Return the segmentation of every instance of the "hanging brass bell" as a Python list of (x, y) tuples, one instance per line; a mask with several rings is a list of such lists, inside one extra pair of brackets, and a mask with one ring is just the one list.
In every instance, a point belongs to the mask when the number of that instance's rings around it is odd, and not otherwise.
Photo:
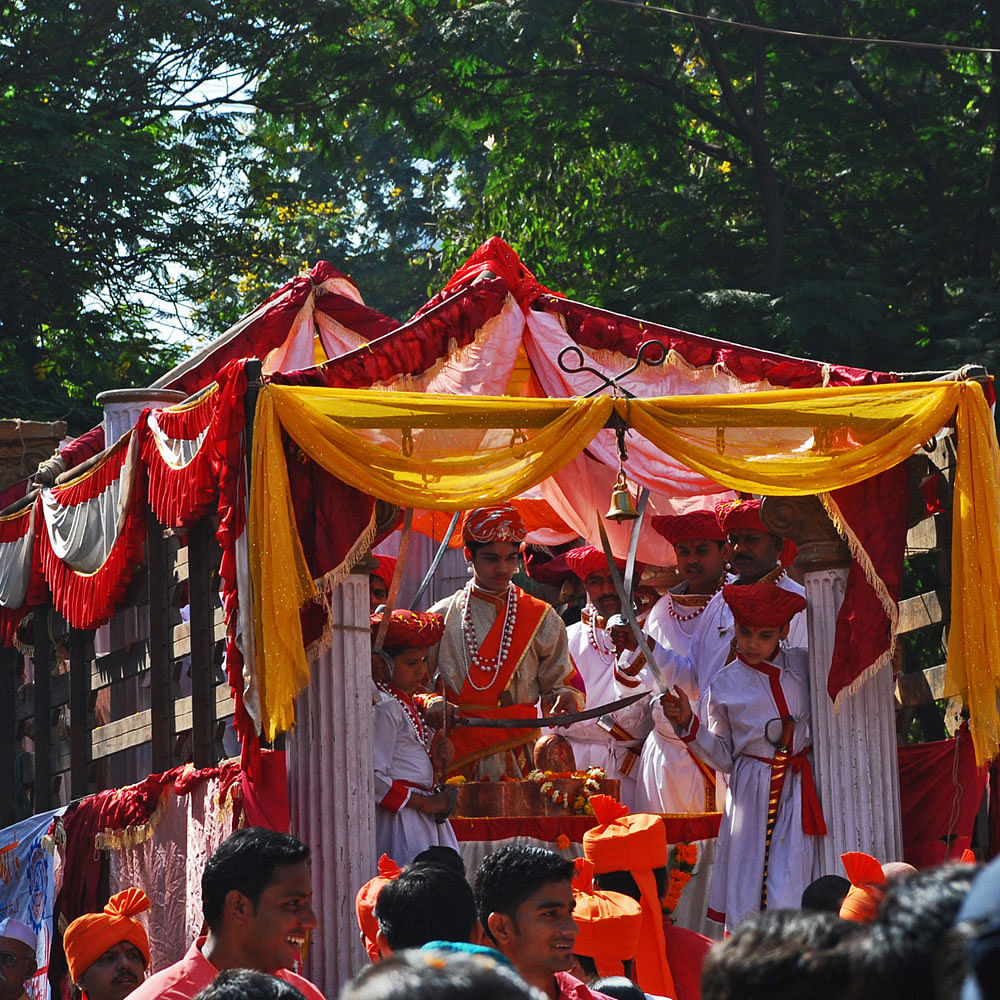
[(605, 517), (610, 520), (617, 522), (636, 520), (639, 515), (635, 509), (630, 491), (623, 471), (620, 471), (612, 493), (610, 507)]

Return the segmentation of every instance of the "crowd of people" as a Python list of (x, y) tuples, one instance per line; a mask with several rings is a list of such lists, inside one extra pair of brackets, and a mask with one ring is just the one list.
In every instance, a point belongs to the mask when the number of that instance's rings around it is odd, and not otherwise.
[[(897, 1000), (979, 1000), (996, 995), (1000, 979), (1000, 859), (986, 866), (957, 862), (922, 872), (855, 858), (846, 866), (856, 881), (827, 875), (808, 886), (799, 907), (770, 908), (746, 919), (721, 943), (688, 933), (677, 938), (660, 910), (665, 842), (662, 823), (652, 814), (630, 814), (610, 799), (599, 804), (599, 824), (586, 835), (583, 857), (571, 861), (541, 846), (507, 845), (485, 856), (470, 882), (458, 851), (433, 846), (402, 868), (383, 857), (379, 874), (358, 889), (356, 904), (358, 927), (372, 964), (339, 991), (341, 1000), (608, 1000), (644, 1000), (659, 997), (713, 1000)], [(318, 927), (310, 890), (307, 847), (290, 834), (253, 827), (237, 830), (211, 855), (202, 875), (203, 932), (179, 960), (145, 979), (151, 952), (141, 915), (151, 904), (137, 887), (115, 894), (100, 913), (85, 914), (68, 925), (62, 938), (72, 989), (84, 1000), (323, 1000), (321, 990), (295, 971), (313, 934), (355, 935), (358, 929)], [(0, 1000), (24, 1000), (24, 985), (36, 969), (33, 934), (28, 925), (9, 917), (0, 923)]]
[[(965, 862), (923, 872), (856, 853), (843, 855), (844, 873), (821, 871), (826, 823), (813, 778), (805, 593), (782, 566), (783, 540), (763, 525), (759, 501), (735, 500), (710, 511), (654, 518), (653, 526), (675, 549), (679, 582), (643, 609), (626, 596), (622, 567), (588, 544), (565, 553), (563, 562), (587, 596), (579, 620), (567, 626), (551, 605), (514, 584), (526, 531), (517, 511), (507, 504), (470, 511), (462, 529), (472, 576), (467, 586), (424, 613), (385, 608), (393, 584), (394, 562), (383, 555), (371, 577), (375, 828), (380, 870), (356, 894), (357, 925), (372, 965), (341, 991), (345, 1000), (394, 1000), (405, 997), (488, 997), (541, 1000), (792, 998), (972, 998), (1000, 995), (1000, 868)], [(232, 834), (210, 857), (202, 878), (203, 932), (177, 962), (147, 978), (149, 943), (140, 916), (150, 902), (138, 888), (115, 894), (101, 913), (79, 916), (62, 936), (70, 979), (86, 1000), (227, 1000), (231, 997), (323, 1000), (318, 988), (295, 971), (312, 934), (355, 934), (346, 927), (318, 928), (312, 904), (308, 847), (289, 834), (250, 827)], [(523, 779), (539, 766), (535, 752), (539, 728), (553, 724), (565, 737), (560, 750), (573, 769), (601, 768), (621, 794), (590, 794), (594, 825), (584, 833), (580, 858), (519, 841), (490, 852), (468, 878), (450, 821), (456, 782)], [(672, 921), (665, 813), (710, 813), (722, 811), (707, 913), (726, 933), (718, 942)], [(29, 927), (11, 918), (0, 923), (0, 1000), (17, 1000), (34, 970), (34, 939)]]

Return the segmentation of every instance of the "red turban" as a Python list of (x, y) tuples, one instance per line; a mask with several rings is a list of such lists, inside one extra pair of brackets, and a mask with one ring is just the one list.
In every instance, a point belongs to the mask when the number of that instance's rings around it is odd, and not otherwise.
[(526, 528), (520, 514), (515, 507), (509, 504), (502, 504), (478, 508), (469, 512), (466, 516), (463, 526), (463, 540), (467, 545), (471, 542), (483, 543), (510, 542), (519, 545), (526, 537)]
[(402, 870), (396, 862), (383, 853), (378, 862), (379, 874), (361, 886), (356, 896), (356, 914), (359, 926), (362, 933), (367, 954), (373, 963), (378, 961), (380, 956), (377, 941), (379, 926), (373, 912), (379, 893), (384, 885), (398, 877)]
[(378, 562), (378, 569), (371, 571), (370, 575), (378, 577), (383, 580), (387, 589), (390, 588), (397, 561), (397, 558), (381, 555), (375, 555), (374, 557)]
[(640, 891), (640, 904), (643, 917), (639, 943), (635, 958), (635, 982), (644, 992), (671, 997), (676, 996), (674, 982), (666, 956), (662, 912), (653, 869), (667, 865), (667, 848), (666, 829), (658, 814), (630, 814), (627, 808), (609, 795), (593, 795), (590, 800), (598, 825), (586, 831), (583, 838), (584, 856), (593, 863), (596, 874), (623, 870), (631, 873)]
[(866, 923), (874, 920), (877, 916), (878, 906), (885, 894), (886, 878), (881, 864), (873, 857), (862, 852), (849, 852), (841, 855), (846, 874), (852, 885), (841, 904), (839, 916), (843, 919)]
[(64, 933), (63, 944), (71, 979), (77, 983), (90, 966), (107, 951), (122, 941), (131, 942), (142, 954), (147, 967), (149, 963), (150, 953), (147, 931), (134, 915), (149, 909), (150, 903), (145, 892), (134, 886), (112, 896), (102, 912), (84, 914), (71, 922)]
[[(389, 623), (383, 639), (383, 647), (387, 649), (398, 649), (410, 647), (426, 648), (439, 642), (444, 632), (444, 617), (439, 614), (427, 612), (422, 613), (405, 610), (394, 610), (391, 614)], [(381, 613), (372, 614), (370, 619), (373, 641), (376, 636), (383, 617)]]
[(617, 892), (598, 890), (593, 887), (594, 864), (586, 858), (577, 858), (574, 863), (577, 870), (572, 882), (575, 904), (572, 916), (579, 930), (573, 949), (575, 953), (591, 957), (600, 976), (624, 975), (624, 962), (634, 957), (639, 946), (643, 920), (642, 906), (631, 897)]
[[(608, 572), (609, 567), (603, 552), (592, 545), (587, 545), (570, 550), (564, 554), (565, 563), (573, 573), (582, 580), (594, 573), (604, 574)], [(624, 571), (624, 562), (616, 559), (616, 564), (620, 570)]]
[(682, 515), (658, 515), (652, 518), (652, 527), (673, 546), (682, 541), (700, 539), (719, 541), (726, 541), (726, 535), (714, 513), (710, 511), (695, 511)]
[(727, 584), (722, 587), (723, 598), (729, 606), (737, 623), (750, 628), (779, 628), (789, 624), (794, 615), (803, 610), (807, 603), (804, 597), (770, 583), (755, 583), (742, 585)]
[(718, 522), (724, 532), (728, 534), (739, 531), (755, 531), (773, 534), (763, 523), (760, 516), (761, 500), (735, 500), (722, 502), (716, 505), (715, 511)]

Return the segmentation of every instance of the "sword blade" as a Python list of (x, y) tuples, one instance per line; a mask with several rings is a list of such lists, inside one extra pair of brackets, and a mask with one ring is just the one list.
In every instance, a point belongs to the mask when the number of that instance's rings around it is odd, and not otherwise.
[(650, 695), (646, 690), (619, 700), (575, 713), (545, 717), (503, 718), (496, 719), (469, 717), (460, 717), (455, 720), (454, 727), (465, 726), (475, 728), (562, 728), (577, 722), (612, 713)]
[[(613, 555), (607, 533), (602, 519), (598, 516), (598, 526), (604, 552), (611, 576), (621, 603), (621, 614), (626, 620), (638, 645), (638, 649), (644, 652), (648, 649), (645, 636), (636, 618), (631, 596), (627, 592)], [(646, 655), (646, 661), (661, 693), (668, 691), (668, 686), (661, 670), (651, 655)]]

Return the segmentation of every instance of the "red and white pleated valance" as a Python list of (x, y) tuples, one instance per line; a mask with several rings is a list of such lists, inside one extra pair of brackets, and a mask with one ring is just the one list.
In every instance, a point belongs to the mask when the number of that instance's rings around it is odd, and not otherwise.
[(100, 462), (69, 483), (43, 490), (37, 502), (43, 522), (36, 534), (39, 559), (56, 608), (76, 628), (94, 628), (110, 619), (140, 561), (145, 532), (144, 477), (138, 475), (138, 438), (132, 430), (104, 454)]
[(14, 634), (20, 622), (34, 604), (43, 603), (46, 599), (45, 587), (35, 555), (35, 541), (37, 517), (37, 506), (33, 504), (17, 512), (0, 518), (0, 644), (9, 647), (13, 645)]
[(136, 428), (141, 460), (148, 474), (148, 502), (160, 523), (168, 527), (183, 527), (191, 524), (208, 511), (217, 497), (217, 477), (212, 465), (219, 423), (216, 419), (221, 396), (218, 383), (213, 383), (198, 395), (177, 406), (145, 411)]

